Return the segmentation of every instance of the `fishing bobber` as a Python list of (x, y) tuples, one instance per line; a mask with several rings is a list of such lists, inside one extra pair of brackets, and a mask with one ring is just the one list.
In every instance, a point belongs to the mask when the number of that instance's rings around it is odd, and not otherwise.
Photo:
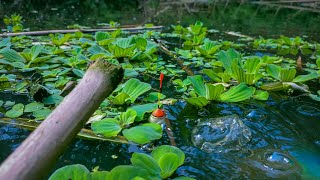
[(157, 109), (153, 111), (149, 119), (149, 122), (161, 124), (164, 124), (165, 122), (165, 118), (166, 116), (164, 110), (163, 110), (159, 108), (157, 108)]

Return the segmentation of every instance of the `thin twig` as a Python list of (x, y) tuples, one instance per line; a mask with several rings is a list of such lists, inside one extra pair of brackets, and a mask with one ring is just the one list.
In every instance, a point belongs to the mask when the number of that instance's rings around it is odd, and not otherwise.
[(166, 132), (169, 138), (170, 142), (171, 145), (173, 146), (177, 146), (175, 140), (174, 135), (172, 131), (172, 127), (169, 119), (167, 118), (165, 118), (166, 128)]
[(24, 32), (14, 33), (6, 33), (0, 34), (0, 37), (14, 36), (25, 35), (37, 36), (38, 35), (44, 35), (58, 33), (63, 33), (61, 34), (68, 33), (73, 33), (77, 32), (90, 33), (100, 31), (106, 31), (104, 32), (114, 31), (120, 29), (126, 31), (135, 32), (145, 30), (162, 30), (163, 28), (163, 26), (154, 26), (152, 27), (137, 27), (131, 28), (133, 27), (117, 28), (108, 28), (90, 29), (77, 29), (59, 30), (53, 30), (35, 31)]

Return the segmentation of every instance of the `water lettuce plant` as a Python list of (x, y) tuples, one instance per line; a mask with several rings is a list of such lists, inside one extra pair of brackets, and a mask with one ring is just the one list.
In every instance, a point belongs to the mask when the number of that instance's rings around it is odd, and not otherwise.
[(255, 89), (256, 88), (246, 86), (245, 82), (240, 84), (229, 89), (228, 91), (224, 92), (225, 91), (225, 87), (220, 83), (212, 84), (208, 83), (204, 83), (204, 78), (200, 75), (196, 75), (194, 76), (189, 76), (188, 78), (197, 96), (191, 98), (187, 98), (187, 102), (193, 105), (197, 106), (202, 107), (208, 104), (209, 102), (213, 100), (225, 102), (239, 102), (248, 99), (254, 95)]
[[(155, 179), (160, 180), (169, 178), (176, 170), (179, 166), (183, 165), (185, 159), (185, 155), (183, 151), (176, 147), (167, 145), (164, 145), (157, 147), (152, 151), (150, 155), (136, 152), (132, 154), (131, 161), (131, 165), (120, 165), (115, 167), (109, 171), (99, 171), (95, 169), (92, 173), (84, 166), (80, 164), (77, 164), (65, 166), (55, 171), (49, 178), (49, 180), (72, 179), (81, 179), (85, 180), (92, 179), (110, 179), (114, 180), (119, 179), (123, 180), (140, 179)], [(183, 177), (173, 178), (176, 179), (193, 180), (193, 178)]]
[(10, 32), (19, 32), (23, 30), (22, 19), (23, 17), (18, 14), (13, 14), (10, 16), (5, 16), (3, 20), (4, 23), (7, 27), (7, 31)]
[[(121, 89), (118, 93), (112, 100), (113, 103), (117, 105), (122, 105), (129, 101), (130, 103), (134, 103), (137, 98), (142, 94), (150, 90), (151, 89), (151, 85), (147, 83), (141, 82), (140, 80), (133, 78), (129, 80), (124, 84), (124, 85), (119, 88)], [(118, 88), (117, 90), (119, 90)]]

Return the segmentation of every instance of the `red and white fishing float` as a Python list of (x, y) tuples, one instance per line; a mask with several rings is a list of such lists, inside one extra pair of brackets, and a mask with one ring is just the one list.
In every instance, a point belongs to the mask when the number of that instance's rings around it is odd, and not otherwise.
[(152, 112), (151, 117), (150, 115), (149, 122), (151, 122), (160, 124), (164, 124), (165, 123), (165, 119), (166, 115), (164, 110), (160, 108), (160, 99), (162, 91), (162, 83), (164, 78), (164, 74), (161, 73), (160, 76), (159, 81), (160, 79), (160, 85), (158, 97), (158, 108)]

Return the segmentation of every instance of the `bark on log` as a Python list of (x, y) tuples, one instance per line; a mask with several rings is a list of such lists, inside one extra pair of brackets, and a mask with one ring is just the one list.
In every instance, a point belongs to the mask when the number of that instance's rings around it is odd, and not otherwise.
[(59, 157), (64, 150), (81, 129), (86, 122), (98, 107), (103, 100), (114, 90), (122, 79), (123, 75), (123, 70), (121, 67), (113, 65), (100, 59), (90, 66), (81, 81), (71, 93), (65, 97), (61, 103), (19, 147), (4, 161), (0, 167), (0, 179), (12, 180), (29, 179), (45, 179)]

